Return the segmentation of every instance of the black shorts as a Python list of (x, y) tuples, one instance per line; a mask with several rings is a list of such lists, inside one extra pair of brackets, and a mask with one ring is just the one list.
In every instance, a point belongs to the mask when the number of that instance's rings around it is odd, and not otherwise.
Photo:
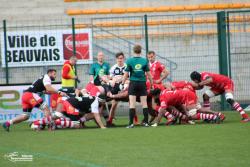
[(147, 96), (147, 93), (146, 82), (142, 81), (130, 81), (129, 85), (128, 92), (129, 95), (140, 96)]

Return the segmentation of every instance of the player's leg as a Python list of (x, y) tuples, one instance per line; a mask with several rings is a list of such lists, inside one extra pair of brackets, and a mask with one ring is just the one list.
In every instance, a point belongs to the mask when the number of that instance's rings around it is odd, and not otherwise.
[(135, 110), (136, 100), (136, 96), (134, 95), (129, 95), (129, 126), (127, 128), (133, 127), (133, 122), (135, 115)]
[(233, 109), (239, 112), (242, 118), (242, 121), (240, 122), (249, 122), (250, 120), (248, 114), (246, 114), (242, 107), (241, 107), (239, 103), (234, 100), (233, 93), (231, 90), (226, 90), (225, 95), (226, 101), (231, 105)]
[(14, 124), (17, 124), (24, 121), (28, 120), (30, 116), (30, 114), (34, 106), (36, 106), (36, 105), (41, 103), (43, 101), (39, 96), (34, 98), (32, 93), (28, 92), (25, 92), (22, 96), (22, 102), (23, 114), (20, 115), (15, 118), (5, 122), (4, 124), (3, 122), (3, 128), (7, 131), (9, 131), (10, 126)]
[(115, 115), (115, 111), (118, 105), (118, 101), (114, 100), (112, 100), (112, 102), (110, 103), (112, 103), (110, 111), (109, 116), (107, 123), (107, 126), (114, 126), (114, 124), (112, 122)]
[(148, 122), (148, 116), (149, 112), (148, 111), (147, 100), (147, 96), (140, 96), (141, 106), (142, 104), (144, 119), (143, 117), (142, 125), (146, 127), (149, 127)]
[(210, 102), (210, 98), (211, 98), (217, 95), (215, 94), (217, 93), (213, 93), (215, 92), (211, 89), (208, 89), (208, 91), (207, 89), (203, 95), (203, 108), (205, 108), (209, 110), (211, 106)]
[(196, 104), (194, 104), (186, 106), (187, 110), (187, 114), (190, 119), (197, 120), (207, 120), (212, 121), (216, 123), (220, 123), (220, 118), (217, 114), (201, 113), (197, 112)]

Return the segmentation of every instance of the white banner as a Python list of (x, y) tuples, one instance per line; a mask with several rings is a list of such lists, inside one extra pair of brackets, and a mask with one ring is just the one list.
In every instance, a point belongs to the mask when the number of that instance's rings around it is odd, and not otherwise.
[[(73, 54), (73, 42), (72, 29), (66, 30), (58, 30), (36, 31), (23, 31), (7, 32), (7, 61), (9, 67), (32, 66), (57, 65), (62, 65), (64, 62), (64, 60), (68, 60)], [(75, 39), (76, 55), (78, 59), (78, 64), (89, 64), (93, 62), (92, 51), (92, 34), (91, 29), (77, 29), (75, 32)], [(2, 32), (1, 37), (1, 47), (2, 63), (2, 67), (5, 67), (5, 54), (4, 35)]]
[[(12, 119), (17, 116), (23, 113), (22, 110), (21, 99), (23, 92), (23, 90), (27, 89), (30, 86), (1, 86), (0, 89), (0, 122), (3, 122)], [(42, 118), (43, 117), (43, 113), (38, 108), (34, 108), (32, 111), (29, 121), (31, 121)], [(48, 105), (49, 104), (50, 106), (50, 97), (49, 95), (45, 95), (44, 98)], [(58, 88), (60, 88), (61, 85), (53, 85), (53, 87)]]

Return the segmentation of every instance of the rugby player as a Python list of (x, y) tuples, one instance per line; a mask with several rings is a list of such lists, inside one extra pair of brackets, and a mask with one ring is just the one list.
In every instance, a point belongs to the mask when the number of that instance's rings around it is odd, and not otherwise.
[(233, 96), (234, 88), (234, 84), (232, 80), (229, 77), (219, 74), (207, 72), (204, 72), (200, 73), (196, 71), (194, 71), (190, 74), (190, 78), (201, 87), (206, 86), (210, 87), (210, 89), (206, 91), (203, 95), (204, 108), (205, 107), (211, 108), (210, 107), (210, 103), (209, 99), (215, 96), (225, 94), (226, 101), (231, 105), (233, 109), (239, 112), (242, 118), (241, 122), (250, 122), (249, 116), (247, 115), (238, 102), (235, 101)]
[(41, 95), (45, 93), (57, 93), (62, 96), (66, 96), (66, 94), (57, 90), (53, 87), (51, 82), (55, 80), (56, 76), (56, 70), (54, 69), (49, 69), (46, 74), (42, 76), (34, 82), (33, 83), (28, 89), (24, 90), (24, 92), (22, 96), (22, 102), (23, 114), (18, 116), (15, 118), (5, 122), (2, 126), (7, 131), (9, 131), (11, 125), (20, 123), (21, 122), (28, 120), (32, 111), (34, 107), (41, 109), (44, 113), (45, 116), (42, 120), (48, 124), (53, 123), (48, 105), (46, 103), (42, 98)]
[(190, 119), (195, 120), (204, 120), (206, 119), (211, 120), (217, 123), (221, 122), (220, 121), (220, 117), (216, 114), (201, 113), (197, 113), (197, 97), (194, 92), (187, 90), (177, 90), (173, 91), (165, 90), (161, 92), (161, 90), (160, 89), (156, 89), (150, 92), (152, 93), (153, 99), (160, 107), (159, 112), (156, 123), (151, 126), (157, 126), (160, 121), (162, 117), (166, 112), (167, 109), (171, 106), (178, 108), (181, 107), (182, 109)]

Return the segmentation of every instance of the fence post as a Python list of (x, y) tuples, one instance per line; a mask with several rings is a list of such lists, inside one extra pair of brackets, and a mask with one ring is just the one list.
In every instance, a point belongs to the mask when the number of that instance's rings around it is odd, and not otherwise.
[[(229, 76), (228, 63), (227, 45), (226, 30), (226, 16), (224, 11), (220, 11), (222, 12), (217, 12), (217, 24), (218, 38), (218, 42), (219, 60), (219, 70), (220, 74), (224, 75)], [(224, 96), (221, 96), (221, 109), (224, 110), (228, 109), (226, 101)]]
[[(76, 19), (72, 18), (72, 37), (73, 51), (73, 55), (76, 56), (76, 52), (75, 37), (75, 20)], [(73, 66), (75, 67), (75, 75), (77, 75), (77, 65)], [(75, 81), (75, 88), (77, 88), (77, 81)]]
[(5, 52), (3, 53), (6, 53), (2, 56), (5, 56), (5, 68), (6, 82), (7, 86), (9, 83), (9, 71), (8, 67), (7, 54), (7, 31), (6, 20), (3, 20), (3, 24), (4, 38), (4, 46)]
[(144, 15), (144, 22), (145, 36), (145, 42), (146, 56), (147, 58), (148, 49), (149, 51), (148, 44), (148, 26), (147, 15)]

